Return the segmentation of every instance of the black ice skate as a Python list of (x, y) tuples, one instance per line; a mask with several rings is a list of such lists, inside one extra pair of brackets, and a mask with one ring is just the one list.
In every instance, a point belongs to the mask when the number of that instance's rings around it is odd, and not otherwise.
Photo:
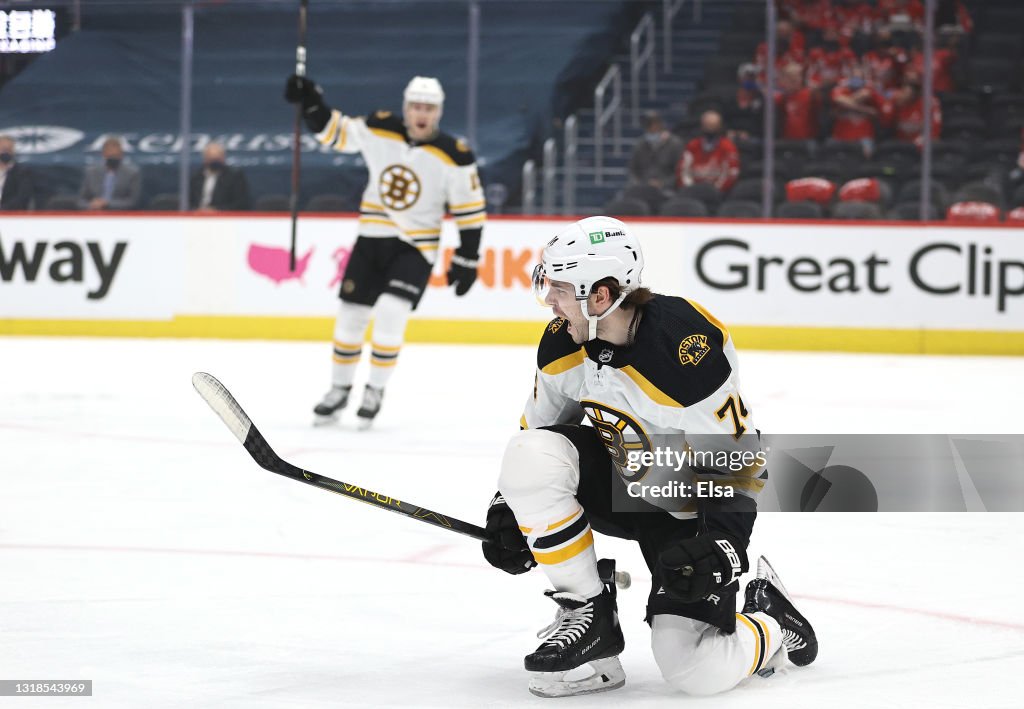
[(380, 409), (384, 392), (384, 388), (378, 388), (368, 384), (365, 388), (362, 402), (357, 412), (357, 416), (359, 428), (363, 430), (368, 429), (372, 424)]
[(758, 562), (757, 577), (748, 583), (743, 613), (763, 612), (775, 619), (782, 629), (783, 643), (787, 651), (789, 660), (798, 666), (806, 666), (815, 660), (818, 650), (818, 643), (813, 629), (807, 620), (795, 607), (791, 598), (775, 572), (763, 555)]
[(351, 391), (351, 386), (333, 386), (324, 396), (320, 403), (315, 406), (314, 411), (315, 416), (314, 425), (322, 425), (330, 423), (337, 419), (338, 413), (347, 405), (349, 396)]
[[(531, 673), (530, 692), (540, 697), (558, 697), (601, 692), (619, 688), (625, 684), (625, 676), (617, 656), (624, 650), (624, 638), (618, 621), (615, 584), (606, 581), (604, 592), (589, 599), (567, 592), (546, 591), (545, 594), (557, 603), (559, 608), (554, 622), (537, 635), (547, 638), (524, 662), (526, 670)], [(568, 673), (586, 664), (593, 670), (593, 674), (579, 679), (564, 679)]]

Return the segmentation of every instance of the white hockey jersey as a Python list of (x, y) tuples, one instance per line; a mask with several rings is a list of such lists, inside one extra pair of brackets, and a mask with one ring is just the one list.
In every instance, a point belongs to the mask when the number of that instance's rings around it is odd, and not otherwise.
[(765, 459), (750, 411), (740, 395), (736, 351), (725, 327), (699, 305), (681, 298), (657, 295), (646, 305), (631, 348), (596, 340), (577, 346), (559, 317), (548, 324), (540, 342), (534, 390), (519, 424), (524, 428), (580, 422), (585, 417), (599, 433), (622, 480), (633, 494), (685, 520), (697, 516), (699, 498), (744, 495), (755, 499), (766, 481)]
[(416, 247), (428, 262), (434, 263), (439, 249), (442, 219), (447, 209), (453, 216), (459, 230), (481, 228), (486, 219), (485, 200), (473, 154), (464, 141), (441, 132), (427, 143), (411, 143), (401, 118), (387, 111), (379, 111), (367, 118), (346, 116), (334, 109), (327, 125), (316, 137), (320, 143), (340, 152), (361, 152), (370, 174), (360, 207), (360, 235), (368, 237), (399, 237)]

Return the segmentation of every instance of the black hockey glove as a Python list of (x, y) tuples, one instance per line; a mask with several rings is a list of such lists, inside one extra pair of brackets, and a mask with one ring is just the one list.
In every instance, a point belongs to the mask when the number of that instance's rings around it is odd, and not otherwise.
[(467, 229), (460, 231), (460, 245), (453, 255), (449, 269), (446, 274), (449, 285), (455, 286), (455, 294), (460, 297), (466, 294), (477, 278), (477, 268), (479, 261), (479, 252), (482, 233), (481, 227), (474, 229)]
[(744, 572), (748, 571), (748, 561), (744, 547), (731, 536), (719, 533), (708, 533), (678, 542), (663, 550), (659, 556), (659, 569), (664, 589), (667, 594), (686, 603), (694, 603), (731, 584)]
[(454, 286), (456, 296), (462, 296), (466, 294), (477, 278), (478, 255), (466, 256), (457, 251), (453, 255), (447, 275), (448, 284)]
[(482, 542), (483, 553), (489, 564), (508, 573), (515, 575), (527, 572), (537, 565), (535, 561), (512, 511), (508, 506), (499, 491), (491, 501), (487, 514), (486, 529), (489, 538)]
[(330, 119), (331, 111), (324, 101), (322, 95), (322, 90), (310, 77), (303, 77), (293, 74), (287, 79), (284, 95), (286, 101), (290, 103), (301, 103), (303, 111), (303, 116), (308, 128), (315, 133), (322, 131)]

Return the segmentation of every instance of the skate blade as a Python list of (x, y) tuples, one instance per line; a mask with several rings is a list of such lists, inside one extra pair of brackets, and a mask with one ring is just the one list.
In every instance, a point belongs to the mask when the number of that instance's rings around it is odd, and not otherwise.
[(617, 656), (593, 661), (587, 664), (594, 670), (592, 675), (581, 679), (569, 680), (563, 678), (570, 672), (532, 672), (529, 687), (529, 691), (536, 696), (547, 698), (555, 698), (598, 693), (621, 688), (625, 683), (625, 675)]
[(340, 416), (336, 413), (334, 414), (324, 415), (314, 414), (313, 427), (321, 427), (330, 425), (336, 423)]
[(368, 430), (372, 427), (374, 420), (373, 418), (357, 417), (357, 429), (360, 431), (364, 431)]
[(764, 556), (761, 556), (758, 561), (758, 565), (756, 577), (765, 579), (777, 589), (792, 604), (792, 598), (779, 578), (777, 573)]

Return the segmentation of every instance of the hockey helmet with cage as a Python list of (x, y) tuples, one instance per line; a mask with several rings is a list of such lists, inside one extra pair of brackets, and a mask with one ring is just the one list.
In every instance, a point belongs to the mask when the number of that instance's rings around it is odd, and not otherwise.
[[(597, 323), (617, 309), (628, 294), (641, 286), (641, 273), (644, 266), (644, 259), (638, 239), (623, 222), (607, 216), (596, 216), (579, 220), (553, 238), (543, 249), (540, 262), (535, 268), (533, 274), (534, 293), (540, 302), (544, 302), (552, 280), (571, 284), (577, 301), (581, 302), (582, 311), (589, 324), (589, 339), (595, 339)], [(587, 301), (596, 282), (609, 277), (614, 279), (622, 290), (615, 302), (601, 315), (591, 315), (588, 310)]]
[(422, 103), (442, 107), (445, 95), (440, 83), (437, 78), (431, 77), (414, 76), (404, 90), (403, 99), (404, 103)]

